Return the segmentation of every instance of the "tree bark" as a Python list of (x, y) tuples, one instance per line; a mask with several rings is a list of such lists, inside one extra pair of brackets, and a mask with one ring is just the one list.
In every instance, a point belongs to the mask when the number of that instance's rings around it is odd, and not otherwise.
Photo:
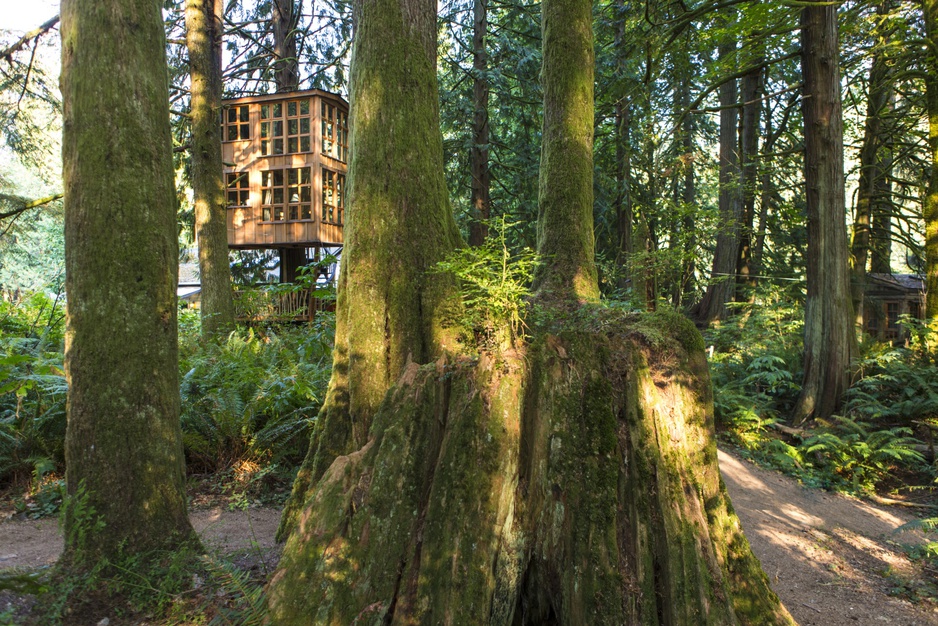
[(489, 87), (487, 73), (487, 65), (486, 38), (488, 26), (487, 15), (487, 0), (474, 0), (473, 37), (473, 101), (474, 105), (473, 128), (473, 144), (470, 152), (471, 186), (471, 207), (473, 220), (470, 225), (469, 246), (481, 246), (488, 235), (488, 226), (486, 222), (490, 216), (489, 128), (488, 111)]
[(160, 3), (152, 0), (63, 1), (62, 8), (63, 175), (65, 188), (66, 292), (68, 297), (65, 366), (69, 388), (66, 447), (68, 505), (66, 509), (64, 564), (91, 569), (98, 560), (141, 554), (141, 566), (157, 557), (154, 550), (174, 550), (188, 542), (197, 543), (186, 513), (184, 461), (179, 422), (176, 304), (177, 263), (176, 208), (167, 91), (168, 80)]
[(385, 395), (409, 362), (425, 363), (441, 357), (456, 348), (456, 331), (445, 322), (451, 317), (452, 287), (430, 270), (461, 242), (449, 204), (444, 175), (436, 77), (436, 17), (418, 0), (361, 0), (355, 4), (356, 32), (351, 73), (349, 208), (338, 290), (333, 374), (307, 456), (299, 472), (277, 536), (284, 540), (306, 500), (309, 490), (338, 456), (350, 453), (366, 443), (372, 418)]
[(274, 44), (274, 78), (277, 92), (285, 92), (294, 91), (299, 88), (299, 73), (296, 34), (301, 8), (295, 5), (293, 0), (272, 0), (272, 28)]
[[(860, 168), (851, 247), (852, 263), (851, 279), (852, 299), (857, 326), (863, 328), (863, 299), (866, 282), (866, 273), (872, 256), (874, 260), (870, 271), (889, 273), (888, 251), (892, 248), (888, 244), (891, 218), (883, 215), (883, 204), (889, 204), (889, 198), (882, 195), (891, 190), (891, 185), (886, 178), (888, 174), (888, 149), (883, 127), (884, 117), (889, 111), (893, 90), (891, 72), (881, 42), (877, 42), (879, 48), (873, 57), (869, 77), (868, 105), (863, 142), (860, 154)], [(881, 2), (877, 11), (881, 18), (889, 9), (889, 3)], [(874, 205), (876, 209), (876, 244), (872, 235), (874, 216)]]
[(802, 11), (802, 67), (804, 80), (802, 109), (804, 121), (808, 248), (806, 262), (807, 292), (804, 347), (804, 374), (801, 393), (793, 413), (794, 422), (799, 423), (811, 418), (828, 418), (837, 408), (848, 385), (851, 360), (857, 351), (850, 290), (846, 231), (843, 160), (843, 129), (840, 85), (837, 6), (812, 1)]
[[(742, 208), (738, 146), (738, 111), (736, 107), (738, 94), (736, 78), (725, 82), (719, 89), (720, 118), (719, 223), (719, 227), (710, 280), (704, 296), (695, 308), (694, 317), (700, 325), (708, 325), (714, 321), (724, 319), (727, 314), (726, 304), (731, 300), (735, 291), (735, 276), (739, 251), (739, 230)], [(733, 42), (719, 46), (718, 56), (723, 60), (734, 54), (737, 44)]]
[(593, 166), (592, 153), (594, 122), (593, 116), (594, 60), (591, 1), (585, 0), (545, 0), (542, 4), (543, 61), (541, 79), (544, 95), (544, 115), (539, 184), (538, 247), (543, 263), (535, 281), (535, 289), (541, 298), (584, 301), (599, 299), (595, 260), (593, 222)]
[[(764, 80), (761, 66), (743, 76), (742, 91), (741, 157), (742, 213), (737, 267), (736, 300), (740, 302), (746, 302), (754, 298), (754, 291), (757, 284), (753, 269), (753, 231), (755, 219), (755, 203), (759, 172), (758, 159), (761, 114), (763, 105), (761, 100)], [(755, 61), (760, 63), (761, 58)]]
[(929, 122), (928, 138), (931, 158), (928, 187), (923, 205), (925, 224), (926, 303), (926, 319), (938, 318), (938, 0), (922, 0), (922, 4), (926, 36), (928, 69), (925, 73), (927, 114)]
[(201, 318), (203, 335), (227, 334), (235, 327), (235, 318), (228, 255), (227, 226), (227, 204), (224, 186), (219, 115), (223, 90), (221, 60), (221, 48), (223, 32), (223, 0), (188, 0), (186, 7), (186, 41), (189, 59), (191, 91), (190, 103), (191, 141), (191, 180), (195, 213), (195, 226), (198, 244), (201, 291)]

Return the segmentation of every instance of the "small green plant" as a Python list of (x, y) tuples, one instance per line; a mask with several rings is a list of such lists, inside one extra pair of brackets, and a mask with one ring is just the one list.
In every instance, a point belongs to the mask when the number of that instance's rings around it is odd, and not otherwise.
[(508, 244), (508, 233), (516, 224), (508, 223), (503, 217), (491, 221), (491, 235), (482, 246), (460, 248), (436, 265), (435, 272), (452, 275), (459, 283), (463, 308), (456, 321), (462, 329), (464, 340), (471, 345), (490, 349), (504, 343), (510, 343), (521, 336), (524, 325), (526, 298), (530, 295), (529, 286), (539, 261), (535, 252), (527, 248), (512, 254)]

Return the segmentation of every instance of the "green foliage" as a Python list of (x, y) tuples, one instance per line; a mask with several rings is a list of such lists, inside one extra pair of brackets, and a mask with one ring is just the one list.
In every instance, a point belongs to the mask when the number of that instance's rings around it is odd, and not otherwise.
[(0, 488), (11, 485), (39, 487), (49, 473), (61, 473), (64, 462), (65, 406), (66, 386), (63, 369), (64, 306), (39, 292), (15, 301), (0, 300)]
[(180, 358), (183, 438), (190, 472), (219, 472), (233, 467), (240, 461), (255, 461), (289, 466), (298, 464), (306, 450), (309, 425), (318, 412), (330, 374), (332, 331), (331, 324), (321, 320), (316, 326), (295, 328), (281, 327), (275, 332), (236, 331), (222, 344), (183, 341), (184, 350)]
[(508, 246), (509, 230), (516, 225), (508, 223), (503, 217), (492, 221), (490, 236), (482, 246), (457, 249), (445, 260), (437, 263), (436, 272), (449, 274), (456, 278), (460, 285), (463, 308), (457, 320), (466, 342), (481, 348), (491, 348), (520, 338), (524, 326), (524, 320), (530, 284), (539, 261), (536, 254), (529, 247), (513, 255)]
[(913, 437), (913, 423), (938, 414), (938, 373), (926, 347), (934, 341), (926, 327), (914, 327), (912, 348), (872, 345), (857, 365), (859, 377), (846, 393), (842, 414), (829, 423), (822, 423), (791, 442), (780, 439), (781, 434), (769, 428), (773, 423), (786, 421), (800, 389), (800, 310), (780, 305), (781, 299), (777, 296), (706, 334), (715, 351), (711, 360), (716, 418), (725, 435), (742, 448), (745, 454), (797, 477), (809, 485), (857, 493), (870, 492), (899, 467), (908, 470), (924, 469), (924, 460), (915, 447), (921, 443)]

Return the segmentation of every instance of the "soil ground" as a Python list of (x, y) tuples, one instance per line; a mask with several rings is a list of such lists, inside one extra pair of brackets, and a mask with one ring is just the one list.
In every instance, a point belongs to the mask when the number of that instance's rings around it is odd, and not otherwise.
[[(720, 451), (720, 463), (725, 482), (744, 529), (776, 592), (799, 624), (831, 626), (879, 625), (916, 626), (938, 625), (938, 609), (934, 603), (923, 600), (914, 602), (909, 599), (936, 595), (934, 573), (906, 558), (901, 544), (920, 544), (926, 540), (919, 531), (894, 532), (896, 528), (913, 519), (907, 512), (889, 509), (830, 493), (805, 488), (789, 478), (741, 460), (726, 451)], [(205, 546), (244, 568), (271, 570), (279, 554), (273, 539), (279, 519), (279, 511), (270, 507), (233, 511), (221, 506), (195, 509), (190, 517)], [(0, 523), (0, 569), (31, 569), (54, 563), (62, 547), (61, 535), (55, 520), (10, 520)]]

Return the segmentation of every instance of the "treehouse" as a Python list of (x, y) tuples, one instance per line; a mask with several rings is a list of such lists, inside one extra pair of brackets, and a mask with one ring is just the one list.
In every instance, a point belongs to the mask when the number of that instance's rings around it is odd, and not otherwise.
[(228, 208), (227, 223), (229, 248), (235, 249), (276, 250), (280, 253), (280, 282), (293, 282), (299, 267), (319, 257), (324, 248), (335, 253), (342, 245), (346, 202), (346, 180), (348, 156), (348, 103), (338, 95), (315, 89), (304, 91), (238, 98), (224, 101), (222, 116), (222, 149)]

